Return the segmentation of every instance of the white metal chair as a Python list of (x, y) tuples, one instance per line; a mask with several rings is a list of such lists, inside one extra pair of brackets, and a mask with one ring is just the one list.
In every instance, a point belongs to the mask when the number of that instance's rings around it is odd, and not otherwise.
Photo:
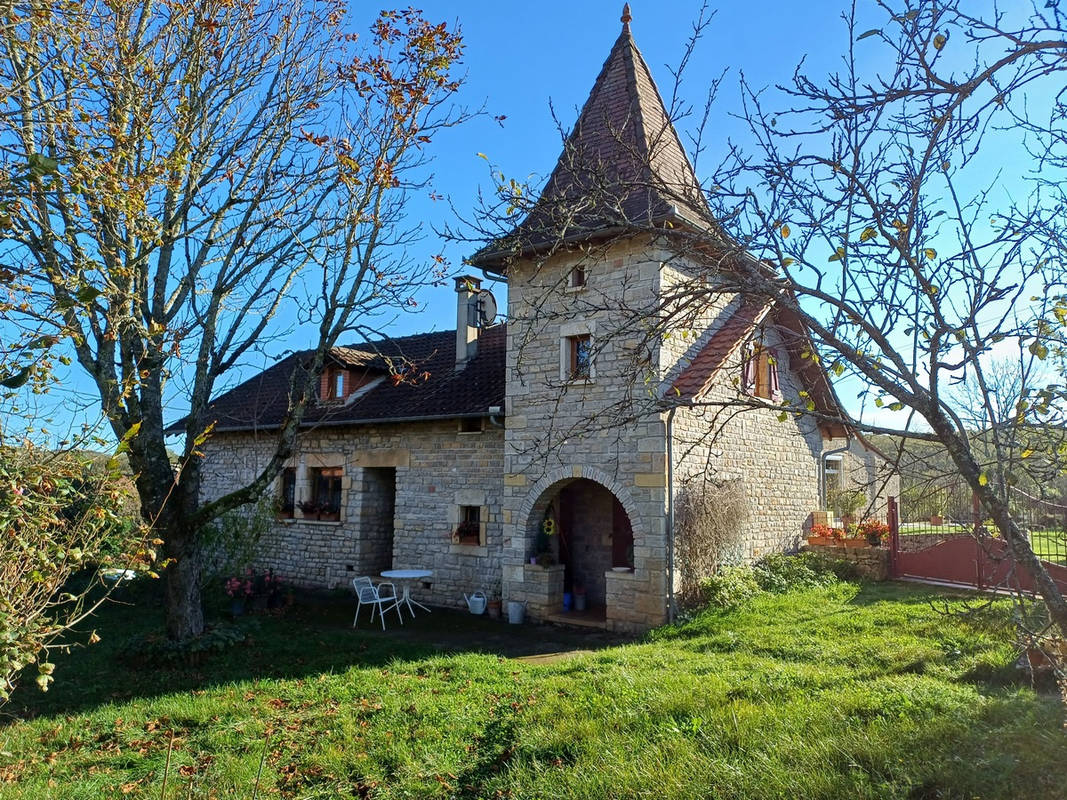
[[(394, 584), (390, 582), (382, 582), (376, 588), (369, 577), (357, 577), (352, 579), (352, 585), (356, 593), (358, 602), (357, 610), (353, 620), (353, 628), (356, 627), (359, 613), (363, 605), (372, 605), (370, 620), (372, 623), (376, 609), (381, 619), (382, 628), (385, 632), (384, 612), (393, 608), (397, 610), (401, 624), (403, 624), (398, 598)], [(382, 591), (388, 587), (387, 592)]]

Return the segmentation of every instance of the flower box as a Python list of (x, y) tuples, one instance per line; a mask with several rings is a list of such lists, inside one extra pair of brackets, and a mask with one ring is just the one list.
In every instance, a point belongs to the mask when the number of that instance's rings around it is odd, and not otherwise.
[(841, 544), (846, 547), (859, 548), (867, 548), (870, 546), (866, 538), (867, 537), (850, 537), (842, 540)]
[(837, 540), (827, 536), (809, 536), (807, 540), (808, 546), (831, 546), (835, 544)]

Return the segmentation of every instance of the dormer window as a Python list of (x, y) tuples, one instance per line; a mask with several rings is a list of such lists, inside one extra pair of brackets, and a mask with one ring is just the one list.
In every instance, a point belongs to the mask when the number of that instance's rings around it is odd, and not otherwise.
[(751, 396), (778, 402), (782, 398), (779, 379), (778, 364), (776, 353), (760, 344), (753, 344), (748, 349), (743, 367), (742, 386), (745, 394)]
[(324, 370), (321, 381), (320, 394), (321, 399), (325, 401), (339, 401), (344, 399), (347, 395), (350, 383), (347, 370), (339, 367), (330, 367)]

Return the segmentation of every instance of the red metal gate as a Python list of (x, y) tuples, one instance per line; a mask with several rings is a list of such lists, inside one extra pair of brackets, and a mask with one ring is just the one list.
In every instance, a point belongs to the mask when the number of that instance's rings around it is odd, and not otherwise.
[[(939, 525), (927, 525), (902, 532), (899, 507), (896, 498), (889, 498), (888, 521), (890, 529), (890, 573), (893, 578), (920, 580), (983, 590), (1007, 589), (1035, 592), (1034, 577), (1020, 565), (1016, 565), (1004, 540), (986, 533), (977, 514), (973, 525), (941, 521)], [(1067, 566), (1043, 560), (1044, 567), (1063, 591), (1067, 591)]]

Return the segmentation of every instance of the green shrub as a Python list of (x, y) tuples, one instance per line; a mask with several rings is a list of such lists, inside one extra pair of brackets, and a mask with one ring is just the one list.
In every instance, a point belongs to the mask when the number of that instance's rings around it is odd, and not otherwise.
[(752, 567), (756, 583), (765, 591), (776, 593), (826, 586), (837, 582), (838, 576), (827, 560), (817, 554), (805, 552), (797, 555), (771, 554), (762, 558)]
[(225, 623), (218, 623), (207, 627), (202, 636), (183, 642), (176, 642), (161, 634), (154, 633), (132, 637), (119, 650), (116, 657), (132, 667), (167, 667), (200, 665), (210, 655), (220, 653), (232, 647), (251, 642), (249, 627), (256, 627), (253, 622), (241, 626)]
[(724, 608), (736, 608), (762, 591), (757, 582), (752, 568), (747, 566), (723, 566), (712, 576), (704, 578), (700, 583), (700, 589), (707, 604)]
[(709, 605), (724, 608), (736, 608), (751, 598), (763, 592), (780, 594), (792, 591), (827, 586), (842, 580), (856, 580), (859, 576), (855, 565), (848, 561), (829, 558), (820, 553), (807, 552), (796, 555), (772, 554), (764, 557), (751, 566), (724, 566), (713, 575), (702, 580), (700, 586), (704, 602)]

